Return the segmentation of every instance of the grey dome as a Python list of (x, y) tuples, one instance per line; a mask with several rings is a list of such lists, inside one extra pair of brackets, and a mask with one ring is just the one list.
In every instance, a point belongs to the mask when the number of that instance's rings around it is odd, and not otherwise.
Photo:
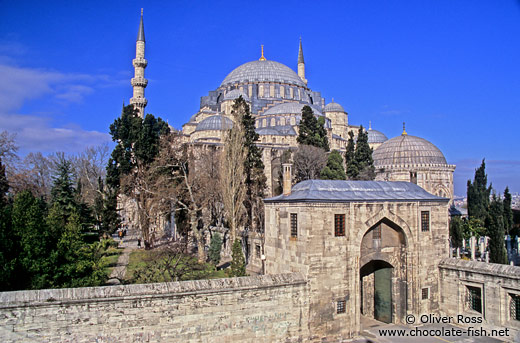
[(324, 112), (345, 112), (344, 108), (339, 104), (332, 101), (331, 103), (327, 104), (324, 108)]
[(388, 140), (387, 136), (383, 133), (379, 131), (371, 129), (370, 129), (367, 131), (368, 135), (368, 143), (383, 143)]
[(247, 94), (244, 92), (238, 89), (233, 89), (225, 94), (224, 99), (225, 100), (234, 100), (240, 97), (241, 96), (245, 101), (249, 101), (250, 100)]
[(374, 165), (376, 168), (401, 166), (424, 165), (447, 165), (446, 159), (440, 150), (430, 142), (422, 138), (405, 134), (386, 141), (373, 152)]
[(228, 118), (221, 115), (214, 115), (203, 120), (196, 126), (195, 132), (199, 131), (218, 130), (227, 130), (232, 128), (233, 124), (232, 120)]
[(249, 82), (253, 83), (258, 82), (276, 82), (305, 87), (304, 83), (294, 71), (288, 67), (278, 62), (266, 60), (267, 61), (254, 61), (246, 63), (238, 67), (228, 74), (222, 83), (221, 86), (232, 84)]
[(313, 111), (315, 115), (323, 116), (319, 108), (313, 105), (293, 102), (287, 102), (285, 103), (279, 104), (272, 107), (265, 111), (262, 115), (274, 115), (291, 114), (295, 114), (302, 115), (302, 108), (305, 106), (310, 106)]

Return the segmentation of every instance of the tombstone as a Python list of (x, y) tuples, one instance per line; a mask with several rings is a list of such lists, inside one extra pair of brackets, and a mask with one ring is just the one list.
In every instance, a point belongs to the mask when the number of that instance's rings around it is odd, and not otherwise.
[(476, 238), (473, 236), (471, 236), (470, 239), (470, 244), (471, 256), (471, 260), (475, 260), (476, 241)]

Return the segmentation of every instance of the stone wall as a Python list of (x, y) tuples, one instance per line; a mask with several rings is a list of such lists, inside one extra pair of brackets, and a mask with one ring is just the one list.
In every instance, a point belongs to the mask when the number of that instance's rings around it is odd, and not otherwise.
[[(441, 312), (447, 316), (457, 317), (457, 315), (483, 317), (483, 323), (499, 327), (510, 328), (511, 332), (510, 337), (514, 337), (520, 330), (520, 321), (511, 314), (511, 301), (514, 296), (520, 296), (520, 267), (449, 258), (442, 261), (439, 266), (440, 272), (441, 302)], [(472, 309), (469, 302), (468, 291), (471, 287), (481, 291), (481, 313)]]
[(49, 290), (7, 292), (0, 293), (0, 335), (4, 342), (169, 342), (287, 342), (305, 341), (308, 336), (307, 321), (307, 282), (300, 273), (290, 274), (152, 284)]

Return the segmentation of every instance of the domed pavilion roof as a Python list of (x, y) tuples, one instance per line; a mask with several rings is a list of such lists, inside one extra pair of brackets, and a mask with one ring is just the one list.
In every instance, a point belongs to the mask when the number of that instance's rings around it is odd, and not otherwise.
[(312, 110), (315, 115), (323, 116), (320, 109), (313, 105), (309, 104), (305, 104), (293, 102), (285, 102), (287, 103), (282, 103), (274, 106), (266, 110), (262, 115), (278, 115), (293, 114), (297, 114), (302, 115), (302, 108), (305, 106), (310, 106)]
[(388, 140), (387, 136), (383, 133), (377, 130), (374, 130), (370, 128), (367, 132), (368, 134), (368, 143), (383, 143)]
[(345, 112), (344, 108), (339, 104), (333, 101), (332, 99), (332, 102), (328, 104), (324, 107), (324, 112)]
[(234, 100), (240, 97), (241, 96), (245, 101), (249, 101), (250, 100), (247, 94), (244, 92), (238, 89), (233, 89), (225, 94), (224, 99), (225, 100)]
[(306, 87), (304, 83), (297, 74), (290, 68), (278, 62), (267, 60), (259, 60), (246, 63), (238, 67), (226, 76), (221, 85), (222, 86), (239, 83), (244, 83), (248, 82), (252, 83), (261, 82), (276, 82), (299, 86), (302, 87)]
[(438, 165), (447, 166), (446, 160), (442, 152), (434, 145), (430, 142), (422, 138), (403, 133), (403, 134), (386, 141), (373, 152), (374, 167), (378, 168), (385, 167), (392, 167), (420, 165)]
[(207, 118), (201, 121), (196, 127), (195, 132), (199, 131), (218, 130), (227, 130), (232, 128), (233, 124), (232, 120), (228, 118), (221, 115), (215, 115)]

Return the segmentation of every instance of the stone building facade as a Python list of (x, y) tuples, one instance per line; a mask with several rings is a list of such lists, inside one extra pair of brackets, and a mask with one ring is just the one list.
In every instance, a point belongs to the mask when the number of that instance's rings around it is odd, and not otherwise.
[(439, 262), (449, 255), (448, 230), (448, 199), (432, 195), (410, 182), (341, 181), (308, 180), (298, 184), (290, 191), (284, 190), (284, 194), (265, 200), (265, 212), (266, 230), (265, 234), (266, 274), (299, 272), (307, 277), (309, 285), (309, 327), (313, 335), (340, 338), (350, 337), (360, 330), (361, 314), (389, 323), (405, 323), (406, 314), (434, 313), (440, 311)]

